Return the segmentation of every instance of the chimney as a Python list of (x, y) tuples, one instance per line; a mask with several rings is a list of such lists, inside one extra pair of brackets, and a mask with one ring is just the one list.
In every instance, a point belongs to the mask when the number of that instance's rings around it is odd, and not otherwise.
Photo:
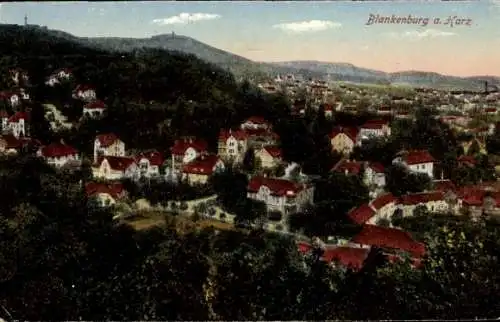
[(442, 169), (441, 174), (441, 180), (444, 180), (444, 172)]
[(60, 144), (65, 145), (65, 142), (63, 138), (60, 139)]

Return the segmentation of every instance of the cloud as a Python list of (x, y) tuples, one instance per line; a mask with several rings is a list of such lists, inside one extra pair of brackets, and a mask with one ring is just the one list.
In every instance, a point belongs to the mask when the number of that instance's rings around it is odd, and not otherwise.
[(202, 21), (213, 20), (221, 18), (221, 16), (217, 14), (203, 13), (180, 13), (179, 15), (166, 18), (159, 19), (155, 19), (151, 22), (154, 24), (161, 25), (182, 24), (185, 24)]
[(393, 38), (403, 39), (418, 40), (433, 38), (455, 36), (456, 34), (452, 32), (447, 32), (434, 29), (425, 29), (427, 30), (419, 31), (408, 31), (400, 33), (393, 32), (386, 34), (389, 36)]
[(321, 31), (334, 28), (339, 28), (343, 25), (337, 22), (321, 20), (312, 20), (308, 21), (295, 22), (278, 24), (273, 25), (273, 28), (275, 28), (290, 32), (297, 33), (310, 32), (314, 32)]

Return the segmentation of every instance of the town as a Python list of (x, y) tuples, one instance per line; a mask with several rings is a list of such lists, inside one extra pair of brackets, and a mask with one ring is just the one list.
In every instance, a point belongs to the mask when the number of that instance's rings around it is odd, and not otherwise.
[(0, 26), (2, 44), (10, 44), (0, 62), (0, 191), (3, 201), (0, 207), (0, 321), (23, 319), (265, 320), (302, 319), (351, 319), (428, 318), (496, 316), (500, 276), (497, 271), (500, 218), (500, 92), (489, 76), (474, 81), (483, 85), (477, 90), (344, 81), (331, 77), (316, 78), (299, 72), (270, 73), (264, 77), (235, 78), (230, 72), (193, 55), (156, 48), (138, 48), (130, 52), (93, 47), (27, 24)]
[[(395, 223), (403, 218), (424, 213), (467, 215), (472, 221), (483, 215), (496, 217), (500, 211), (496, 205), (500, 203), (500, 187), (495, 180), (500, 160), (488, 142), (494, 138), (498, 124), (497, 111), (500, 107), (500, 93), (488, 91), (487, 82), (483, 93), (458, 93), (421, 89), (394, 88), (395, 94), (376, 86), (360, 86), (313, 80), (302, 80), (294, 75), (279, 76), (257, 87), (269, 93), (284, 93), (293, 100), (289, 110), (293, 118), (305, 118), (309, 114), (331, 126), (327, 134), (334, 164), (326, 175), (352, 176), (359, 178), (363, 189), (368, 190), (368, 198), (353, 206), (345, 215), (355, 224), (364, 226), (359, 233), (348, 238), (322, 233), (304, 235), (305, 227), (291, 227), (294, 216), (307, 214), (318, 201), (317, 196), (327, 194), (314, 184), (322, 178), (302, 172), (301, 165), (285, 158), (280, 143), (280, 137), (273, 129), (273, 124), (260, 115), (252, 115), (236, 128), (220, 128), (216, 150), (210, 150), (207, 142), (210, 138), (190, 136), (178, 137), (166, 155), (154, 149), (128, 152), (126, 143), (114, 133), (98, 133), (92, 142), (91, 153), (86, 155), (63, 141), (41, 145), (37, 138), (30, 136), (30, 111), (23, 108), (24, 103), (30, 100), (30, 94), (23, 84), (29, 84), (29, 72), (13, 68), (9, 74), (14, 86), (1, 94), (11, 113), (2, 110), (2, 124), (1, 151), (7, 155), (16, 154), (28, 144), (36, 145), (36, 154), (52, 166), (61, 169), (76, 169), (88, 165), (93, 180), (84, 184), (88, 195), (95, 206), (122, 208), (121, 203), (129, 207), (141, 201), (150, 209), (179, 212), (183, 215), (205, 218), (223, 227), (245, 223), (275, 232), (298, 235), (300, 250), (306, 251), (314, 246), (305, 241), (320, 235), (328, 239), (324, 258), (332, 264), (360, 267), (372, 247), (386, 248), (391, 256), (400, 252), (412, 252), (417, 247), (416, 259), (425, 253), (424, 246), (411, 238)], [(231, 207), (217, 194), (189, 200), (158, 200), (158, 204), (151, 204), (148, 194), (139, 200), (130, 195), (123, 182), (140, 184), (146, 181), (163, 181), (173, 185), (182, 184), (202, 187), (202, 191), (214, 191), (206, 187), (214, 184), (213, 179), (224, 175), (228, 171), (244, 174), (247, 179), (246, 198), (262, 204), (261, 213), (249, 215), (231, 212)], [(451, 131), (456, 138), (456, 158), (450, 161), (434, 156), (431, 149), (411, 147), (411, 137), (404, 137), (403, 131), (419, 121)], [(83, 102), (80, 119), (100, 119), (106, 111), (106, 104), (98, 98), (94, 86), (75, 82), (76, 86), (71, 93), (71, 99)], [(407, 145), (391, 157), (390, 164), (384, 156), (366, 155), (374, 145), (385, 145), (396, 135)], [(68, 124), (61, 107), (46, 103), (44, 113), (53, 130), (79, 125)], [(62, 68), (47, 75), (46, 86), (56, 87), (73, 79), (71, 69)], [(403, 180), (395, 174), (423, 181), (419, 186), (390, 188), (391, 181)], [(334, 121), (339, 113), (350, 120), (349, 125)], [(131, 214), (117, 211), (114, 219), (119, 220)], [(428, 109), (429, 115), (417, 115), (422, 109)], [(442, 165), (448, 161), (453, 165)]]

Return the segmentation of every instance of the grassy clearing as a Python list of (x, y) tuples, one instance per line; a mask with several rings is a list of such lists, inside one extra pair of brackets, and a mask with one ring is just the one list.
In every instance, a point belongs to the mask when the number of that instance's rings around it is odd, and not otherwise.
[(164, 212), (152, 211), (147, 212), (142, 212), (133, 218), (124, 220), (124, 224), (131, 226), (135, 230), (140, 231), (147, 230), (154, 227), (169, 227), (174, 229), (179, 233), (186, 233), (195, 230), (200, 230), (211, 227), (220, 230), (238, 230), (232, 224), (210, 219), (201, 219), (197, 221), (193, 221), (190, 217), (182, 214), (174, 215)]

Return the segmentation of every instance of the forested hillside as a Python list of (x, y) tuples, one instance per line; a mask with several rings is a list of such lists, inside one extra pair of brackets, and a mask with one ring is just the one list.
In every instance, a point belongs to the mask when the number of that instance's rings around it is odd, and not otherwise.
[[(198, 228), (180, 229), (176, 218), (166, 214), (164, 226), (139, 232), (113, 221), (111, 212), (90, 207), (83, 186), (87, 179), (85, 171), (72, 173), (55, 169), (24, 151), (18, 156), (0, 158), (0, 318), (8, 320), (333, 320), (497, 318), (500, 314), (499, 225), (481, 218), (478, 223), (454, 218), (425, 216), (402, 220), (401, 226), (427, 242), (429, 253), (418, 270), (407, 262), (388, 264), (376, 250), (371, 261), (359, 272), (331, 267), (313, 256), (301, 256), (291, 238), (258, 231), (218, 231)], [(251, 115), (262, 115), (275, 125), (287, 158), (319, 168), (322, 161), (330, 162), (332, 158), (318, 142), (323, 142), (322, 118), (308, 122), (289, 118), (289, 103), (286, 97), (263, 94), (247, 83), (237, 84), (230, 74), (192, 56), (151, 49), (112, 54), (87, 48), (66, 40), (41, 35), (35, 30), (2, 26), (0, 30), (1, 75), (14, 67), (25, 68), (32, 79), (28, 88), (32, 94), (32, 135), (47, 142), (63, 138), (88, 154), (96, 134), (102, 131), (115, 131), (132, 148), (156, 145), (168, 150), (173, 139), (185, 133), (209, 139), (213, 150), (220, 127), (231, 127)], [(68, 96), (78, 82), (96, 85), (98, 96), (109, 105), (109, 114), (102, 120), (85, 122), (64, 133), (52, 133), (44, 122), (41, 104), (51, 102), (63, 107), (67, 113), (80, 108)], [(71, 68), (76, 76), (69, 82), (49, 89), (44, 83), (45, 77), (58, 68)], [(1, 87), (11, 86), (8, 77), (3, 76)], [(327, 172), (332, 166), (325, 164), (320, 167)]]

